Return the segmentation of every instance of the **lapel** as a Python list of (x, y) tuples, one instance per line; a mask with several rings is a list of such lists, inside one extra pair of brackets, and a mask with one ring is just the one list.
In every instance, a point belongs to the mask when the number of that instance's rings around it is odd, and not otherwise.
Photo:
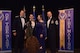
[(20, 16), (19, 18), (19, 23), (22, 28), (22, 22)]
[(51, 23), (52, 25), (52, 21), (54, 21), (53, 18), (51, 18), (49, 26)]

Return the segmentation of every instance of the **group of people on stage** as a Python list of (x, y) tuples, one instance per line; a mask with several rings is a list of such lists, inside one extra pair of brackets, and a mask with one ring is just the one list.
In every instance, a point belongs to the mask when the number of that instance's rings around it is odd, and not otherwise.
[(25, 53), (23, 52), (24, 46), (26, 48), (27, 52), (28, 53), (45, 53), (47, 47), (51, 52), (52, 53), (56, 53), (56, 33), (57, 31), (56, 30), (58, 29), (56, 29), (58, 25), (58, 20), (54, 17), (53, 16), (51, 11), (49, 11), (47, 12), (47, 16), (48, 18), (47, 23), (45, 23), (41, 14), (40, 13), (37, 17), (37, 20), (34, 19), (34, 15), (32, 14), (29, 15), (29, 21), (26, 20), (26, 18), (24, 18), (24, 12), (25, 14), (24, 10), (21, 10), (20, 13), (20, 15), (16, 17), (15, 18), (13, 22), (12, 31), (13, 36), (13, 40), (14, 48), (13, 46), (14, 50), (13, 48), (14, 52), (15, 53)]

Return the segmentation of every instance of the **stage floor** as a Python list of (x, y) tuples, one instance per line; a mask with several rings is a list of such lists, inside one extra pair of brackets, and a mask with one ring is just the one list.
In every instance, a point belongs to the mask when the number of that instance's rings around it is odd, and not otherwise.
[[(58, 52), (58, 51), (57, 49), (56, 53), (80, 53), (80, 49), (75, 49), (74, 52)], [(48, 52), (46, 53), (52, 53), (48, 50), (47, 49)]]

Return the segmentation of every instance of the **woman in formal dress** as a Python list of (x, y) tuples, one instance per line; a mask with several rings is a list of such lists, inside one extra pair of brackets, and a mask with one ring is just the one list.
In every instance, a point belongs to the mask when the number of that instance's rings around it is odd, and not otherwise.
[(27, 27), (25, 33), (26, 31), (25, 35), (26, 37), (25, 44), (25, 51), (22, 53), (26, 53), (24, 52), (29, 53), (38, 53), (39, 47), (39, 41), (38, 40), (34, 35), (35, 22), (33, 14), (30, 14), (29, 19), (29, 21), (27, 23)]
[(37, 19), (38, 21), (36, 24), (35, 31), (35, 35), (37, 38), (40, 44), (40, 48), (38, 49), (40, 49), (40, 53), (45, 53), (45, 41), (46, 33), (45, 28), (46, 26), (42, 18), (42, 15), (38, 15)]

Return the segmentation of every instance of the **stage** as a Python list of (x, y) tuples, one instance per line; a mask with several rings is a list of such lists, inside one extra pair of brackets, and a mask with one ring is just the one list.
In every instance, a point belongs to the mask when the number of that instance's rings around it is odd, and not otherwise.
[[(80, 53), (80, 49), (75, 49), (74, 52), (58, 52), (58, 50), (56, 50), (56, 53)], [(13, 52), (0, 52), (1, 53), (15, 53)], [(44, 53), (51, 53), (50, 50), (45, 50), (48, 51)], [(27, 53), (25, 50), (23, 53)]]

